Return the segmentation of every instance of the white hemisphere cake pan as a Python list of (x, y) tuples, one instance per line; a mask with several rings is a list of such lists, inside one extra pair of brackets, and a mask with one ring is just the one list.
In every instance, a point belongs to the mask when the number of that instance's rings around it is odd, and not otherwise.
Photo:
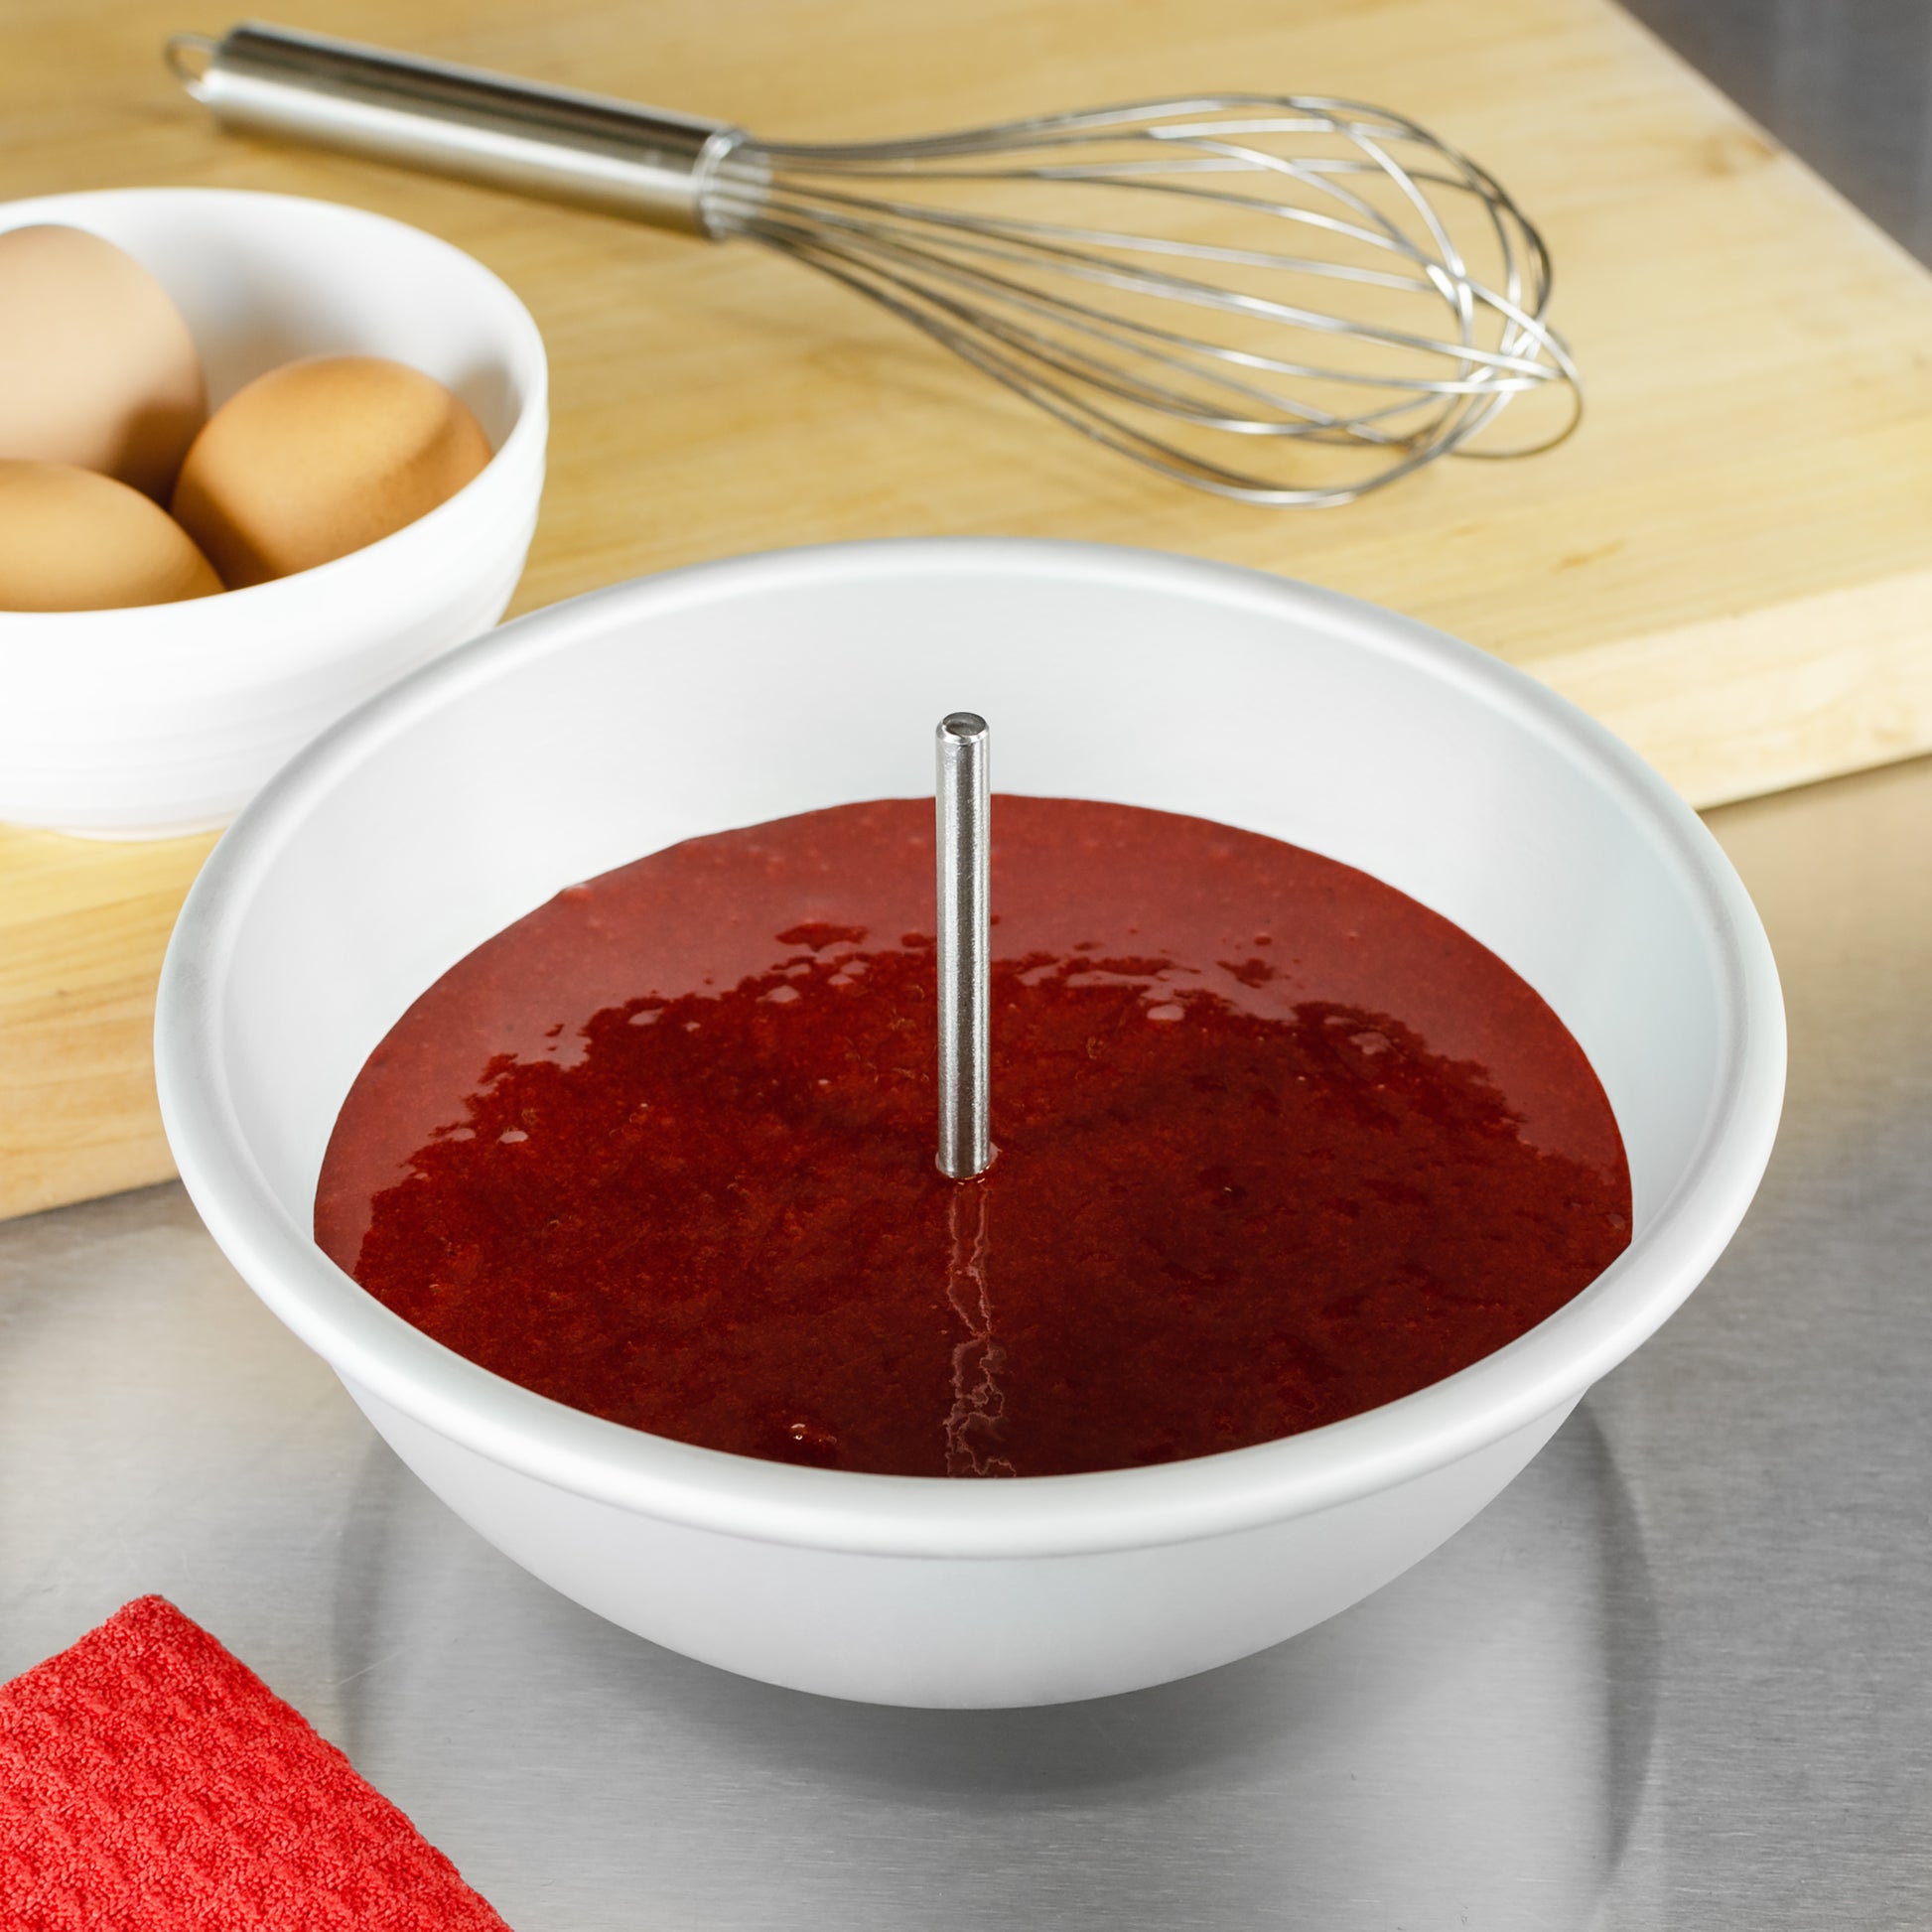
[[(1702, 1280), (1741, 1220), (1770, 1152), (1783, 1090), (1785, 1030), (1775, 970), (1759, 920), (1718, 844), (1659, 777), (1587, 716), (1521, 674), (1445, 635), (1367, 605), (1257, 573), (1146, 552), (1039, 540), (944, 539), (837, 545), (699, 566), (540, 611), (426, 667), (348, 716), (274, 777), (223, 839), (188, 899), (163, 972), (155, 1037), (163, 1117), (184, 1180), (216, 1240), (262, 1301), (331, 1364), (367, 1417), (432, 1490), (510, 1558), (590, 1609), (651, 1640), (753, 1677), (838, 1697), (922, 1706), (1025, 1706), (1117, 1693), (1205, 1670), (1291, 1636), (1375, 1590), (1454, 1533), (1522, 1468), (1591, 1385), (1654, 1331)], [(1514, 1343), (1403, 1401), (1276, 1443), (1148, 1468), (991, 1482), (878, 1476), (767, 1463), (648, 1436), (567, 1408), (473, 1365), (392, 1314), (324, 1256), (310, 1237), (315, 1180), (339, 1107), (367, 1055), (415, 997), (461, 956), (565, 886), (690, 836), (849, 801), (930, 791), (933, 720), (963, 708), (993, 721), (998, 790), (1105, 799), (1214, 819), (1300, 844), (1374, 874), (1469, 930), (1539, 991), (1589, 1054), (1626, 1141), (1633, 1192), (1632, 1243), (1592, 1286)]]

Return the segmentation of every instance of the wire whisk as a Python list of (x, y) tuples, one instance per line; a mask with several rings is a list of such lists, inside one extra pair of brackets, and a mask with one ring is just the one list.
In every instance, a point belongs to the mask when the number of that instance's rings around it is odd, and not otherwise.
[[(1509, 458), (1547, 450), (1574, 432), (1583, 410), (1579, 370), (1550, 321), (1550, 254), (1538, 230), (1492, 175), (1404, 115), (1316, 95), (1208, 95), (1042, 116), (949, 134), (847, 145), (774, 144), (724, 124), (264, 27), (245, 26), (216, 41), (178, 36), (167, 53), (186, 85), (225, 122), (621, 212), (715, 239), (749, 237), (789, 255), (869, 298), (1060, 422), (1158, 474), (1228, 498), (1263, 505), (1335, 506), (1387, 485), (1447, 454)], [(1532, 436), (1508, 448), (1478, 437), (1509, 404), (1548, 391)]]

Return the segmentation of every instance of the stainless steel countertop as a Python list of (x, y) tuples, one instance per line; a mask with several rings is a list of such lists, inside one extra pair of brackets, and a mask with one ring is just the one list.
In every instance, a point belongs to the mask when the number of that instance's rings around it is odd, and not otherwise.
[(1214, 1927), (1434, 1928), (1924, 1928), (1932, 1912), (1932, 760), (1719, 812), (1712, 820), (1759, 902), (1785, 975), (1794, 1042), (1787, 1124), (1757, 1206), (1718, 1271), (1663, 1332), (1595, 1391), (1522, 1479), (1448, 1547), (1366, 1603), (1284, 1647), (1176, 1687), (1086, 1705), (1013, 1714), (917, 1714), (839, 1705), (739, 1680), (632, 1639), (546, 1590), (450, 1517), (391, 1457), (330, 1376), (239, 1284), (172, 1185), (0, 1227), (0, 1676), (50, 1655), (133, 1595), (158, 1589), (206, 1624), (351, 1755), (522, 1932), (645, 1926), (771, 1932)]

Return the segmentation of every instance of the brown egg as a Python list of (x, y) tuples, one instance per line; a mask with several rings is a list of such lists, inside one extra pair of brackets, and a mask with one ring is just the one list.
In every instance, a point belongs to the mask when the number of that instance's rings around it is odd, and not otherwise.
[(221, 593), (223, 586), (207, 560), (181, 527), (146, 495), (117, 481), (74, 466), (0, 459), (0, 612), (90, 611), (170, 603)]
[(69, 464), (103, 473), (165, 501), (187, 449), (207, 416), (203, 367), (185, 322), (161, 284), (121, 248), (91, 233), (55, 224), (0, 231), (0, 457)]
[(250, 585), (333, 561), (400, 529), (447, 499), (484, 469), (492, 451), (470, 409), (440, 382), (402, 364), (377, 357), (341, 355), (292, 362), (258, 377), (216, 410), (188, 453), (173, 498), (173, 511), (232, 588)]

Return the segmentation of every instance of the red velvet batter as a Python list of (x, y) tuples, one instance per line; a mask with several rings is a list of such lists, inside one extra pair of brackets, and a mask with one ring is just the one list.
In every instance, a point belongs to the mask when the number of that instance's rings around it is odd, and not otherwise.
[(856, 1470), (924, 1475), (1053, 1474), (1152, 1463), (1266, 1442), (1393, 1400), (1491, 1353), (1577, 1294), (1627, 1244), (1629, 1180), (1615, 1122), (1582, 1050), (1531, 988), (1461, 930), (1369, 876), (1278, 842), (1193, 818), (1080, 801), (1000, 797), (994, 811), (994, 1169), (962, 1185), (935, 1171), (931, 802), (853, 805), (692, 841), (567, 891), (462, 960), (408, 1011), (357, 1077), (333, 1134), (317, 1195), (316, 1239), (389, 1308), (469, 1358), (560, 1401), (656, 1434), (748, 1454)]

